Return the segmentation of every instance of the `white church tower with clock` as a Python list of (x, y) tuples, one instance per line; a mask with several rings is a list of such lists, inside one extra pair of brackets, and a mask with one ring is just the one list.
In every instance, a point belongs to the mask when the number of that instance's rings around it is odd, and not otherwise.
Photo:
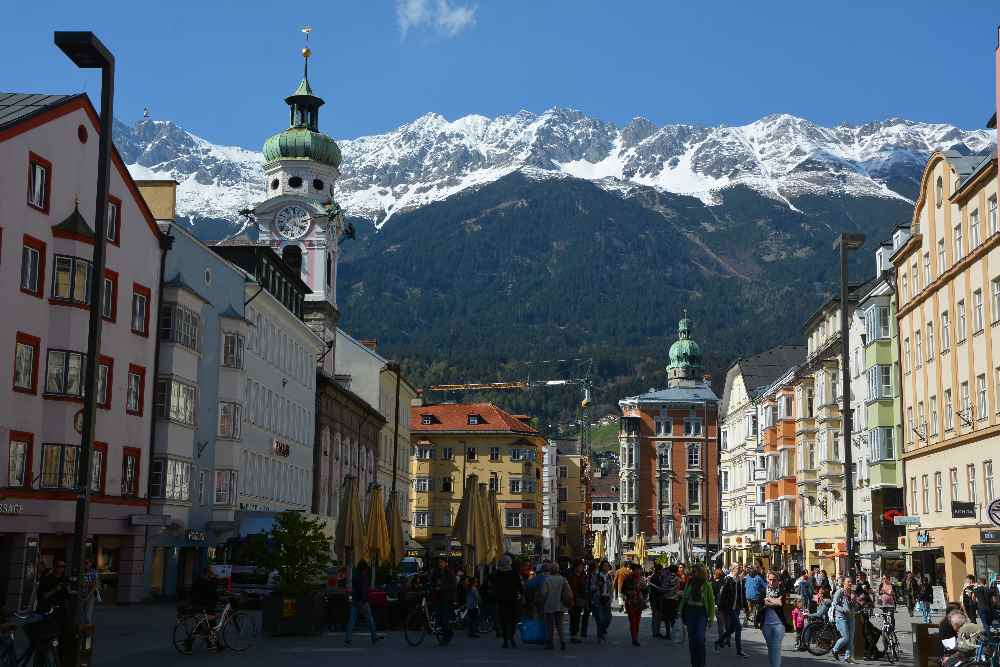
[[(307, 46), (301, 51), (305, 60), (304, 75), (296, 90), (284, 100), (289, 108), (289, 127), (266, 140), (263, 146), (266, 199), (255, 206), (252, 212), (259, 230), (259, 244), (271, 247), (293, 268), (298, 267), (302, 278), (312, 291), (305, 302), (305, 320), (326, 342), (335, 341), (339, 314), (336, 301), (338, 243), (344, 228), (342, 212), (334, 200), (335, 184), (340, 175), (341, 152), (334, 140), (319, 130), (319, 109), (325, 101), (314, 94), (308, 79), (308, 64), (311, 51)], [(329, 354), (328, 359), (331, 369), (334, 355)]]

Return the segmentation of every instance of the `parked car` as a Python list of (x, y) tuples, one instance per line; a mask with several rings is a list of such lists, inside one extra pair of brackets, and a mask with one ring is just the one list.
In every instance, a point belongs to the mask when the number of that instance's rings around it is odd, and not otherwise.
[(251, 565), (233, 565), (231, 573), (231, 595), (235, 598), (237, 606), (243, 608), (260, 608), (264, 598), (271, 594), (275, 588), (275, 573), (268, 573), (263, 570)]

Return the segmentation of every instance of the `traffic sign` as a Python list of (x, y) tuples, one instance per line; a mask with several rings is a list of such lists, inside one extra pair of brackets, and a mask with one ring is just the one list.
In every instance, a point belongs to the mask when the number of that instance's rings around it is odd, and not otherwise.
[(996, 526), (1000, 527), (1000, 498), (996, 498), (988, 505), (988, 515), (991, 522)]

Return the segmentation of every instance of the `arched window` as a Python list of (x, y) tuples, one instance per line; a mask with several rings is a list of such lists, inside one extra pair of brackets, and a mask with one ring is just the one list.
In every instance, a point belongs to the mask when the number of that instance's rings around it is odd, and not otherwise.
[(935, 192), (936, 206), (940, 208), (943, 202), (943, 180), (941, 176), (939, 176), (936, 181), (935, 188)]

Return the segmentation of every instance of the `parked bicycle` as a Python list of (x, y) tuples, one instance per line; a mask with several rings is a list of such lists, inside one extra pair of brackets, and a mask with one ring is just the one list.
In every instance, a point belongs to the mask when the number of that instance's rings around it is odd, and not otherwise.
[[(14, 613), (12, 617), (14, 622), (0, 624), (0, 667), (59, 667), (58, 640), (60, 629), (57, 615), (53, 615), (57, 608), (45, 613)], [(15, 644), (15, 635), (20, 626), (30, 640), (22, 655), (18, 656)]]
[(815, 656), (822, 656), (829, 652), (840, 637), (840, 633), (837, 629), (835, 624), (825, 619), (811, 621), (804, 631), (804, 639), (808, 652)]
[[(468, 610), (463, 604), (455, 608), (452, 624), (453, 629), (465, 629), (467, 626)], [(481, 614), (478, 621), (476, 630), (480, 634), (487, 634), (494, 631), (494, 623), (493, 618), (485, 614)]]
[(444, 634), (437, 621), (428, 603), (428, 597), (425, 595), (420, 598), (420, 603), (409, 612), (404, 627), (404, 637), (408, 645), (415, 647), (420, 645), (428, 634), (433, 634), (440, 645), (444, 640)]
[(879, 607), (880, 638), (882, 643), (882, 652), (880, 656), (891, 664), (897, 662), (901, 656), (901, 645), (895, 630), (895, 616), (893, 607)]
[(227, 648), (240, 653), (251, 647), (257, 635), (257, 627), (253, 617), (243, 611), (234, 611), (231, 599), (216, 616), (214, 624), (205, 611), (179, 614), (173, 633), (173, 643), (177, 651), (185, 655), (190, 655), (199, 650), (207, 648), (223, 649)]
[(991, 624), (990, 628), (984, 628), (979, 637), (975, 654), (975, 665), (983, 667), (1000, 667), (1000, 620)]

